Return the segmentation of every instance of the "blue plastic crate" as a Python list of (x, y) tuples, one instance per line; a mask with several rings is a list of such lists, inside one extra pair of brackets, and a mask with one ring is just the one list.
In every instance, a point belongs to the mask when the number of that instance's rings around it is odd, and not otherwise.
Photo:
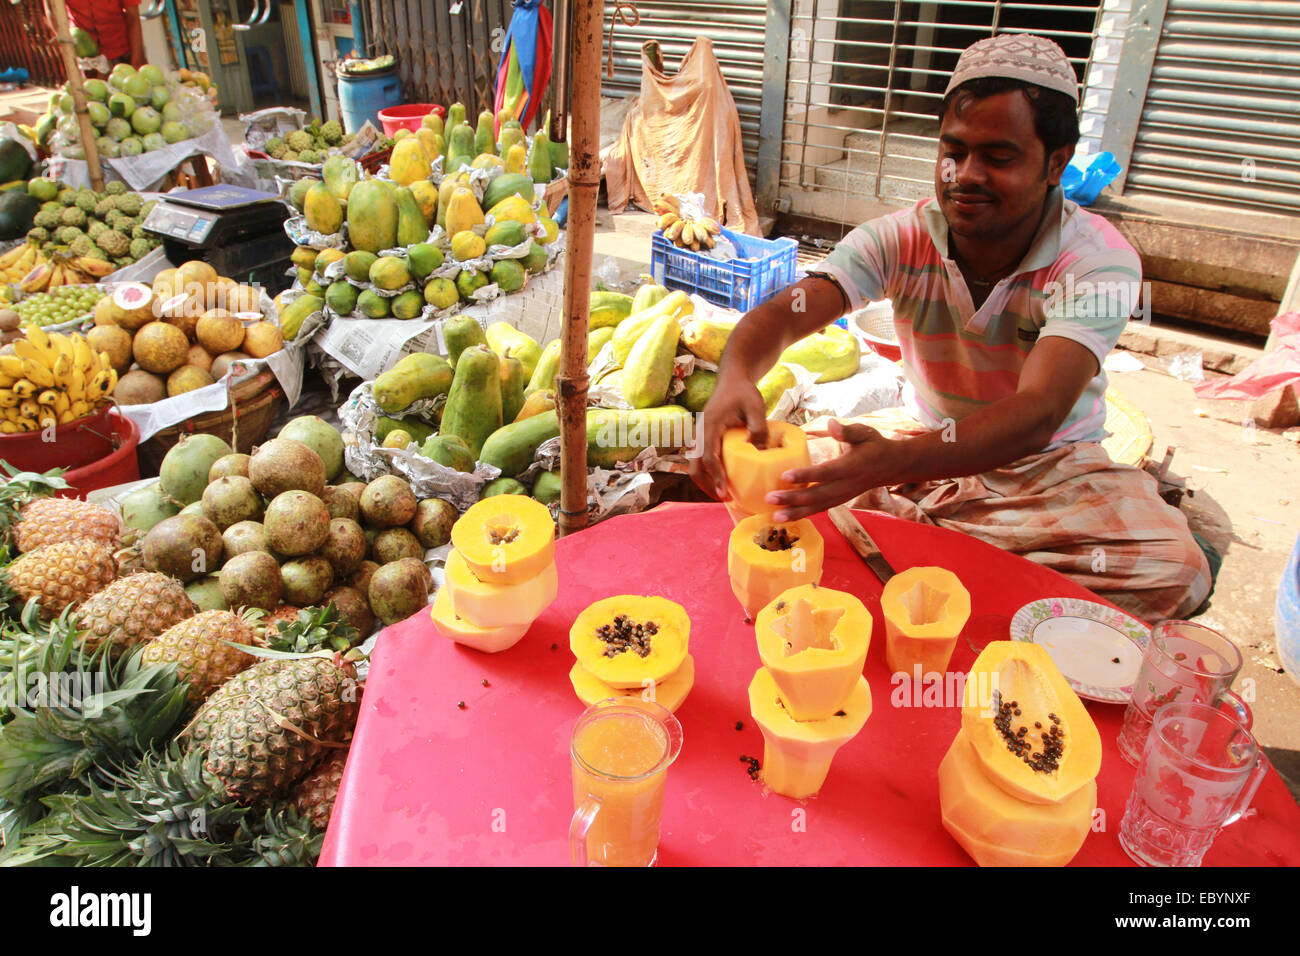
[(765, 239), (723, 229), (721, 234), (734, 244), (741, 258), (728, 261), (715, 260), (701, 253), (679, 248), (664, 237), (661, 230), (652, 235), (651, 273), (655, 282), (669, 289), (697, 293), (714, 304), (744, 312), (757, 306), (794, 281), (798, 243), (792, 238)]

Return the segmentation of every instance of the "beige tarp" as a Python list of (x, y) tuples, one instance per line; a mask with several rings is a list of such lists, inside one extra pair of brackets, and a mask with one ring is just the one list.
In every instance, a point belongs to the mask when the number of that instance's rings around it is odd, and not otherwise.
[(656, 69), (643, 50), (641, 96), (629, 112), (620, 136), (602, 157), (610, 211), (623, 212), (629, 201), (648, 211), (662, 194), (703, 193), (706, 211), (726, 227), (759, 236), (758, 218), (744, 163), (741, 129), (735, 103), (723, 77), (709, 38), (700, 36), (686, 54), (676, 75), (670, 76)]

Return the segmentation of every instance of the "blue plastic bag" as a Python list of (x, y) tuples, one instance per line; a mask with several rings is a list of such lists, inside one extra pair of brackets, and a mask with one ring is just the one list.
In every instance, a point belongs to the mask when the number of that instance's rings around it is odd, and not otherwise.
[(1072, 163), (1067, 165), (1062, 175), (1061, 184), (1066, 198), (1070, 199), (1083, 206), (1091, 205), (1098, 197), (1103, 188), (1116, 178), (1122, 168), (1109, 151), (1097, 155), (1084, 172)]

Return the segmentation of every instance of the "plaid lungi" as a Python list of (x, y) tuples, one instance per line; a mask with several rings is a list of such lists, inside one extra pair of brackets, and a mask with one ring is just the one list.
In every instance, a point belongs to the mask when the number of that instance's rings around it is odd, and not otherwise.
[[(1206, 558), (1192, 536), (1185, 515), (1159, 498), (1157, 480), (1140, 469), (1115, 463), (1098, 443), (1077, 442), (974, 476), (873, 489), (852, 502), (853, 507), (873, 510), (958, 531), (1047, 566), (1147, 622), (1191, 616), (1211, 590), (1211, 575)], [(924, 433), (925, 427), (896, 407), (855, 419), (891, 438)], [(805, 425), (814, 464), (839, 454), (839, 445), (826, 431), (829, 419), (822, 417)]]

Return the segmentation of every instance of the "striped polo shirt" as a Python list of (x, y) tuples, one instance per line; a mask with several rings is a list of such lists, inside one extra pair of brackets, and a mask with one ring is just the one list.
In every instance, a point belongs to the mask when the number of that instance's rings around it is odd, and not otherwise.
[(948, 226), (934, 198), (859, 226), (847, 235), (821, 263), (807, 271), (831, 277), (842, 288), (853, 310), (880, 299), (892, 299), (895, 328), (901, 348), (909, 409), (928, 427), (934, 429), (1016, 392), (1020, 372), (1034, 343), (1044, 336), (1062, 336), (1083, 345), (1096, 357), (1099, 369), (1044, 451), (1075, 441), (1100, 441), (1104, 436), (1106, 375), (1099, 367), (1116, 342), (1139, 301), (1141, 270), (1138, 254), (1108, 221), (1065, 199), (1059, 186), (1049, 190), (1047, 211), (1026, 255), (1011, 275), (999, 281), (977, 311), (961, 272), (948, 251)]

